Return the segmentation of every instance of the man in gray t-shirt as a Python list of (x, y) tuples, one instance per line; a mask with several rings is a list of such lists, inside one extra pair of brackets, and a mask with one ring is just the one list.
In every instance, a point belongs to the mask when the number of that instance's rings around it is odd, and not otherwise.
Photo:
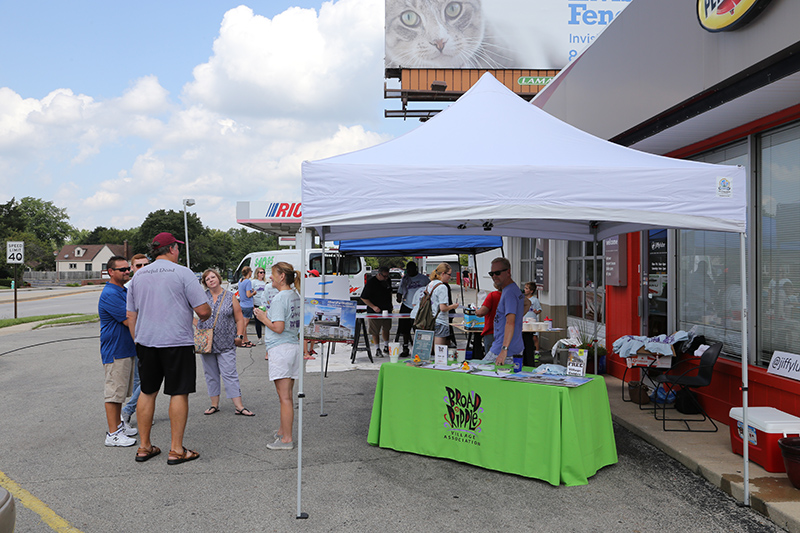
[(141, 444), (136, 456), (136, 462), (143, 462), (159, 454), (160, 450), (149, 441), (157, 394), (163, 382), (165, 394), (170, 395), (170, 419), (172, 440), (167, 464), (177, 464), (199, 458), (199, 453), (183, 447), (183, 436), (188, 415), (188, 394), (195, 392), (196, 370), (195, 364), (193, 322), (195, 312), (202, 321), (212, 316), (204, 291), (195, 275), (188, 268), (177, 264), (180, 243), (171, 233), (162, 232), (153, 239), (150, 255), (155, 261), (139, 270), (128, 288), (127, 305), (128, 324), (136, 344), (141, 391), (137, 407)]

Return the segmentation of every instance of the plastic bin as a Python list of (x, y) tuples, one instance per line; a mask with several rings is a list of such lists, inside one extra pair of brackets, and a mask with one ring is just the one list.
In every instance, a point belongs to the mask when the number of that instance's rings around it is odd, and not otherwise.
[[(800, 435), (800, 418), (794, 416), (772, 407), (749, 407), (748, 412), (749, 440), (750, 438), (749, 459), (763, 467), (767, 472), (786, 472), (785, 467), (778, 440), (783, 437), (791, 435)], [(731, 419), (729, 426), (732, 452), (743, 455), (743, 448), (742, 407), (731, 409), (729, 415)]]

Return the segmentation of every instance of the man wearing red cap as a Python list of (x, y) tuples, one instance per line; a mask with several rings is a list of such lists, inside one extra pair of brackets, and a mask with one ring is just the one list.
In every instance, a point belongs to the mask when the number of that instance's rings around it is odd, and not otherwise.
[(157, 394), (163, 381), (164, 393), (171, 396), (169, 409), (171, 436), (168, 464), (178, 464), (199, 458), (198, 453), (183, 446), (183, 437), (188, 414), (188, 394), (195, 392), (196, 366), (194, 347), (193, 316), (195, 312), (202, 321), (211, 317), (211, 310), (202, 287), (191, 270), (177, 263), (180, 243), (171, 233), (163, 232), (155, 237), (150, 246), (150, 255), (155, 261), (139, 270), (128, 288), (127, 303), (128, 324), (136, 342), (141, 388), (137, 409), (141, 441), (136, 456), (136, 462), (144, 462), (160, 453), (160, 449), (151, 443), (150, 435)]

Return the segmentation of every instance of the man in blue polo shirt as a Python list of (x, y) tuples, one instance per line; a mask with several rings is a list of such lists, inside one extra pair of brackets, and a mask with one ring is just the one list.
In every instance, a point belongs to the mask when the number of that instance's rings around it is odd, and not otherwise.
[(100, 344), (101, 357), (105, 370), (105, 382), (104, 397), (108, 428), (105, 440), (105, 446), (116, 446), (125, 447), (135, 445), (137, 440), (131, 437), (139, 431), (122, 422), (120, 417), (122, 404), (132, 391), (134, 370), (133, 363), (136, 350), (128, 325), (126, 309), (127, 291), (124, 286), (130, 277), (131, 268), (127, 260), (120, 256), (112, 256), (107, 263), (107, 269), (110, 279), (99, 297), (98, 310), (101, 325)]

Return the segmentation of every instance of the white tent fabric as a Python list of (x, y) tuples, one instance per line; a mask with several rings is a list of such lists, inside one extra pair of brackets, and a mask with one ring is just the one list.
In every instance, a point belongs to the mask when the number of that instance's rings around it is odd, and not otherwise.
[(594, 236), (587, 221), (598, 221), (597, 239), (649, 228), (686, 228), (735, 232), (745, 232), (745, 169), (676, 159), (639, 152), (602, 140), (568, 125), (523, 100), (487, 73), (460, 99), (420, 127), (396, 139), (367, 149), (302, 164), (303, 226), (317, 228), (329, 240), (415, 235), (467, 234), (484, 235), (484, 223), (490, 223), (497, 235), (575, 240), (591, 240)]
[[(746, 172), (744, 168), (679, 160), (640, 152), (602, 140), (568, 125), (523, 100), (487, 73), (455, 103), (415, 130), (381, 145), (317, 161), (304, 161), (302, 169), (303, 230), (314, 227), (325, 241), (415, 235), (495, 235), (591, 241), (645, 229), (678, 228), (741, 233), (742, 292), (747, 293), (744, 255), (746, 224)], [(742, 358), (747, 361), (747, 299), (743, 297)], [(298, 466), (298, 517), (300, 513), (302, 465), (302, 424), (300, 420)], [(747, 363), (742, 368), (744, 421), (747, 425)], [(745, 504), (749, 504), (748, 446), (744, 450)]]

